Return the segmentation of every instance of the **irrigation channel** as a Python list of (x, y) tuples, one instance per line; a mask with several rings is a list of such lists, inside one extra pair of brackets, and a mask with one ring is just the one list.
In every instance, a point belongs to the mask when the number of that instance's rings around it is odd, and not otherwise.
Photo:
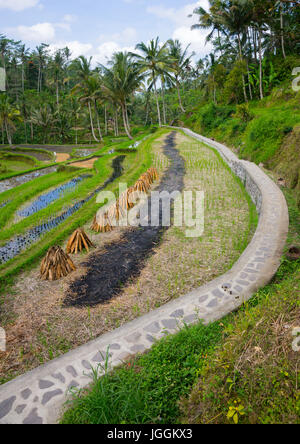
[(0, 264), (3, 264), (9, 261), (38, 241), (40, 237), (56, 228), (80, 209), (81, 209), (83, 205), (89, 201), (98, 193), (104, 189), (112, 182), (121, 176), (123, 169), (122, 164), (126, 156), (119, 156), (114, 159), (112, 164), (113, 170), (112, 174), (105, 183), (96, 189), (84, 199), (74, 204), (58, 216), (50, 219), (46, 222), (34, 227), (30, 229), (24, 234), (16, 237), (7, 242), (4, 246), (0, 247)]
[(48, 206), (55, 201), (61, 198), (71, 189), (75, 189), (78, 184), (82, 181), (87, 178), (92, 177), (91, 175), (81, 175), (81, 176), (74, 178), (70, 181), (44, 194), (39, 196), (34, 202), (27, 206), (23, 209), (18, 211), (17, 215), (22, 219), (26, 218), (40, 211)]
[(57, 171), (58, 166), (52, 166), (25, 174), (13, 177), (12, 178), (1, 181), (0, 182), (0, 193), (4, 192), (26, 183), (32, 180), (46, 175)]
[[(67, 306), (88, 306), (95, 305), (106, 302), (119, 293), (122, 288), (128, 281), (137, 276), (144, 265), (145, 261), (152, 253), (154, 248), (159, 242), (163, 234), (168, 228), (163, 225), (162, 220), (163, 214), (162, 207), (164, 203), (162, 198), (158, 207), (151, 208), (151, 200), (149, 197), (145, 205), (148, 205), (148, 223), (142, 227), (130, 228), (121, 238), (118, 242), (114, 242), (108, 245), (105, 252), (101, 251), (94, 253), (83, 266), (87, 268), (86, 274), (72, 283), (66, 295), (64, 303)], [(163, 149), (164, 153), (170, 161), (170, 166), (165, 172), (156, 191), (160, 192), (165, 191), (172, 193), (176, 191), (182, 191), (184, 186), (185, 164), (183, 159), (175, 147), (176, 132), (172, 132), (166, 139)], [(157, 222), (152, 224), (152, 220)]]

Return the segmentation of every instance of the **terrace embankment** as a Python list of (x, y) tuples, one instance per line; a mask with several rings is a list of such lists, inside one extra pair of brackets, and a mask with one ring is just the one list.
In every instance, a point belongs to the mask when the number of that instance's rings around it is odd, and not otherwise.
[(113, 160), (113, 173), (106, 181), (106, 182), (96, 189), (85, 198), (75, 203), (65, 210), (59, 215), (54, 217), (43, 223), (31, 228), (25, 233), (11, 239), (4, 245), (0, 247), (0, 264), (3, 264), (9, 261), (38, 241), (43, 236), (57, 227), (82, 208), (83, 205), (89, 201), (98, 193), (104, 189), (110, 183), (122, 174), (122, 163), (126, 156), (119, 156)]
[[(250, 240), (253, 231), (249, 231), (249, 207), (244, 189), (224, 163), (219, 155), (201, 143), (177, 132), (175, 148), (184, 162), (184, 190), (205, 191), (205, 229), (202, 237), (190, 238), (185, 237), (186, 226), (180, 227), (172, 226), (161, 234), (147, 258), (142, 257), (143, 265), (138, 271), (138, 276), (132, 275), (111, 299), (97, 305), (87, 306), (66, 306), (65, 299), (72, 283), (88, 273), (88, 267), (84, 266), (95, 253), (99, 257), (107, 252), (110, 244), (115, 245), (121, 238), (127, 229), (118, 228), (110, 233), (98, 235), (90, 230), (91, 218), (82, 226), (98, 249), (86, 254), (71, 255), (76, 267), (76, 271), (60, 281), (50, 282), (40, 280), (39, 265), (23, 272), (16, 279), (12, 288), (7, 290), (3, 296), (0, 315), (1, 325), (5, 328), (8, 340), (7, 352), (0, 363), (0, 383), (61, 355), (154, 310), (182, 296), (228, 271), (244, 250)], [(165, 154), (165, 140), (168, 130), (161, 130), (148, 146), (152, 156), (146, 162), (143, 157), (139, 162), (139, 175), (151, 165), (155, 166), (160, 173), (160, 177), (165, 178), (171, 162)], [(127, 171), (130, 160), (127, 156), (124, 166)], [(118, 269), (120, 256), (114, 265)], [(127, 181), (126, 172), (121, 180)], [(145, 146), (140, 152), (145, 153)]]
[[(95, 305), (109, 300), (120, 291), (120, 290), (129, 280), (138, 275), (145, 262), (159, 241), (163, 233), (167, 228), (163, 227), (162, 214), (162, 205), (154, 209), (160, 213), (158, 217), (151, 207), (151, 200), (150, 197), (145, 205), (148, 205), (148, 222), (147, 226), (134, 228), (126, 232), (121, 237), (120, 241), (109, 244), (105, 252), (100, 251), (94, 254), (89, 258), (88, 262), (83, 265), (87, 267), (87, 273), (72, 284), (65, 301), (66, 305), (80, 306), (85, 305)], [(184, 184), (183, 180), (185, 172), (184, 161), (176, 148), (175, 140), (176, 132), (172, 132), (167, 138), (163, 149), (164, 153), (171, 162), (160, 183), (157, 190), (158, 192), (166, 191), (170, 193), (177, 191), (182, 191)], [(154, 227), (152, 222), (154, 218), (158, 218), (158, 224)]]

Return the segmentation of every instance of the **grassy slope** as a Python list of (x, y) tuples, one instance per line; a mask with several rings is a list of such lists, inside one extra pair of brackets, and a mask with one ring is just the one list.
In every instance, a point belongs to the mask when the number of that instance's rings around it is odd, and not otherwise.
[[(299, 309), (300, 271), (300, 262), (289, 262), (284, 260), (277, 274), (271, 284), (257, 293), (239, 312), (231, 314), (221, 321), (205, 326), (201, 324), (185, 328), (177, 334), (158, 341), (148, 353), (143, 355), (110, 373), (106, 371), (105, 377), (99, 378), (95, 375), (95, 379), (91, 389), (73, 392), (73, 400), (62, 419), (62, 424), (163, 423), (233, 423), (233, 418), (227, 419), (228, 412), (239, 410), (238, 421), (245, 423), (299, 423), (300, 401), (297, 374), (299, 370), (299, 354), (292, 351), (292, 327), (300, 324)], [(288, 245), (300, 239), (299, 213), (292, 194), (288, 192), (287, 199), (289, 204), (291, 223)], [(186, 398), (193, 386), (191, 395)]]
[[(5, 291), (5, 286), (9, 278), (25, 268), (33, 265), (46, 252), (48, 248), (54, 244), (59, 244), (65, 240), (72, 232), (80, 226), (91, 220), (101, 205), (96, 204), (96, 195), (69, 219), (40, 239), (40, 241), (19, 255), (14, 259), (5, 264), (0, 266), (0, 293)], [(110, 175), (112, 171), (111, 163), (116, 154), (112, 154), (99, 159), (95, 164), (98, 173), (78, 186), (75, 192), (67, 193), (64, 197), (47, 208), (29, 217), (15, 225), (0, 233), (1, 242), (4, 243), (14, 235), (23, 233), (29, 228), (42, 220), (46, 220), (54, 214), (59, 214), (66, 204), (70, 204), (71, 201), (77, 201), (85, 197), (96, 188), (100, 186)], [(127, 155), (123, 165), (124, 169), (124, 173), (117, 182), (126, 182), (130, 186), (137, 180), (139, 176), (151, 166), (151, 141), (157, 137), (156, 133), (146, 140), (139, 146), (138, 151)], [(118, 186), (115, 182), (106, 187), (109, 190), (118, 193)], [(129, 142), (118, 145), (118, 148), (128, 146)], [(168, 130), (161, 130), (159, 134), (162, 134)], [(85, 174), (89, 170), (84, 170)]]
[(292, 175), (291, 186), (296, 189), (296, 199), (300, 206), (300, 188), (299, 165), (300, 153), (299, 135), (300, 113), (300, 92), (296, 93), (292, 91), (291, 82), (287, 82), (274, 89), (271, 94), (262, 101), (254, 101), (249, 103), (250, 120), (246, 121), (237, 115), (235, 106), (217, 106), (210, 104), (199, 107), (191, 107), (182, 118), (184, 125), (206, 136), (211, 137), (232, 147), (238, 152), (241, 157), (246, 158), (257, 163), (263, 162), (269, 168), (276, 170), (289, 181), (292, 167)]
[[(232, 423), (234, 419), (227, 417), (229, 411), (235, 412), (239, 406), (243, 414), (238, 414), (238, 421), (242, 423), (258, 423), (262, 424), (277, 423), (300, 423), (299, 353), (292, 350), (292, 328), (300, 326), (300, 262), (290, 262), (284, 260), (272, 283), (257, 293), (253, 299), (228, 322), (224, 322), (224, 338), (216, 352), (208, 360), (206, 365), (201, 371), (199, 380), (193, 389), (189, 399), (183, 403), (183, 422), (194, 423)], [(300, 241), (300, 215), (292, 195), (289, 191), (287, 195), (290, 211), (291, 224), (288, 245)]]

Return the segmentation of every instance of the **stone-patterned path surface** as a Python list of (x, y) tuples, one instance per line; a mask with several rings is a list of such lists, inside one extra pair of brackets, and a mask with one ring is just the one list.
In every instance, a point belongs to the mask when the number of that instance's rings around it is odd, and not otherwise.
[(287, 205), (280, 189), (255, 165), (249, 162), (241, 161), (226, 147), (187, 130), (183, 130), (189, 135), (207, 144), (217, 150), (231, 168), (241, 179), (257, 207), (260, 217), (258, 227), (251, 243), (230, 271), (212, 282), (141, 317), (112, 332), (105, 335), (0, 387), (0, 424), (47, 424), (57, 422), (70, 387), (84, 387), (91, 382), (91, 368), (103, 363), (108, 349), (112, 367), (120, 364), (126, 357), (149, 349), (154, 342), (168, 332), (175, 333), (184, 323), (191, 324), (201, 319), (207, 323), (221, 318), (237, 308), (260, 288), (268, 283), (277, 270), (285, 243), (289, 224)]

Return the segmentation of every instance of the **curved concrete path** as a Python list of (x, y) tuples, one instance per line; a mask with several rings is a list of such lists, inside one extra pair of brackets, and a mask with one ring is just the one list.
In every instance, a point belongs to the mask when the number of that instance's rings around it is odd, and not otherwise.
[(108, 347), (112, 367), (119, 365), (126, 357), (149, 349), (153, 343), (167, 332), (174, 333), (185, 323), (192, 324), (201, 319), (206, 323), (219, 319), (237, 308), (261, 287), (266, 285), (277, 271), (285, 244), (289, 223), (286, 201), (280, 189), (255, 164), (245, 161), (241, 161), (225, 146), (196, 134), (189, 130), (182, 129), (187, 134), (217, 150), (237, 176), (242, 180), (260, 215), (258, 227), (252, 241), (233, 268), (226, 274), (180, 298), (129, 323), (118, 329), (80, 347), (59, 358), (48, 363), (0, 387), (0, 424), (50, 424), (58, 421), (69, 387), (86, 387), (91, 381), (91, 368), (103, 363)]

